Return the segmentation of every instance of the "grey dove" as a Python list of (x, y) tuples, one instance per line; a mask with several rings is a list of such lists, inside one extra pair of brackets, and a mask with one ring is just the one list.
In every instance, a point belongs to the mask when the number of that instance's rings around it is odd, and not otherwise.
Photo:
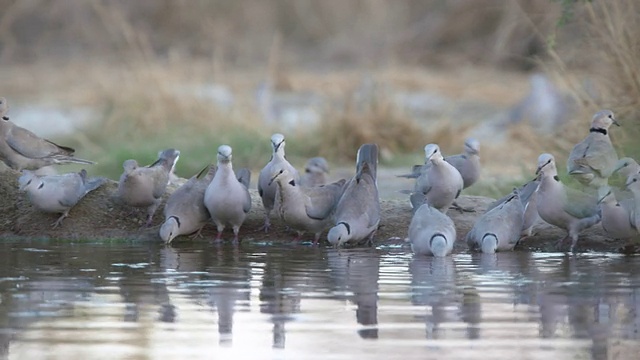
[(574, 146), (567, 160), (567, 172), (582, 184), (596, 189), (600, 187), (608, 184), (608, 179), (612, 174), (618, 161), (618, 157), (609, 137), (609, 129), (612, 124), (620, 126), (618, 122), (615, 120), (613, 112), (609, 110), (601, 110), (593, 116), (588, 136), (582, 141)]
[(329, 172), (329, 167), (328, 163), (326, 159), (322, 157), (315, 157), (308, 160), (304, 168), (305, 171), (300, 178), (300, 185), (309, 187), (322, 185), (327, 183), (327, 175)]
[(265, 218), (263, 228), (267, 233), (271, 225), (270, 220), (270, 214), (273, 209), (276, 196), (276, 185), (270, 181), (275, 169), (286, 169), (298, 183), (299, 177), (297, 170), (285, 159), (285, 137), (281, 134), (277, 133), (272, 135), (271, 139), (272, 151), (272, 156), (270, 160), (261, 171), (259, 175), (257, 187), (265, 210)]
[(486, 212), (477, 219), (472, 228), (467, 234), (465, 239), (470, 249), (479, 249), (484, 253), (494, 253), (498, 251), (509, 251), (513, 249), (520, 239), (523, 229), (526, 200), (522, 201), (520, 191), (516, 188), (502, 203)]
[(277, 185), (277, 197), (275, 203), (275, 209), (282, 220), (293, 229), (297, 231), (296, 241), (300, 239), (303, 233), (308, 231), (314, 233), (314, 244), (317, 244), (322, 232), (332, 224), (332, 218), (337, 204), (345, 189), (345, 179), (321, 186), (313, 187), (300, 187), (295, 176), (286, 168), (275, 168), (270, 182)]
[(424, 203), (426, 203), (442, 212), (446, 212), (458, 197), (463, 188), (464, 183), (459, 171), (455, 167), (444, 160), (437, 144), (429, 144), (425, 146), (425, 163), (429, 163), (429, 165), (416, 180), (414, 190), (410, 197), (410, 201), (414, 211)]
[(634, 209), (634, 200), (630, 198), (619, 201), (617, 200), (612, 188), (609, 186), (603, 186), (598, 191), (599, 198), (598, 202), (602, 216), (601, 223), (603, 229), (607, 235), (614, 239), (628, 239), (637, 235), (638, 233), (633, 223)]
[(411, 244), (412, 251), (416, 254), (421, 255), (432, 255), (438, 257), (444, 257), (451, 253), (456, 239), (456, 230), (453, 221), (445, 214), (428, 204), (423, 204), (415, 212), (410, 223), (408, 233), (409, 235), (408, 240)]
[(628, 157), (624, 157), (619, 159), (612, 173), (619, 173), (625, 180), (631, 175), (640, 173), (640, 165), (632, 158)]
[(192, 177), (185, 183), (173, 192), (167, 200), (164, 209), (164, 214), (165, 220), (160, 228), (159, 233), (162, 240), (169, 244), (176, 236), (191, 234), (195, 232), (197, 236), (210, 219), (209, 213), (204, 203), (204, 195), (207, 188), (216, 173), (216, 166), (210, 165), (197, 174)]
[[(525, 208), (523, 219), (523, 223), (521, 237), (532, 236), (535, 225), (539, 223), (541, 220), (537, 210), (537, 192), (540, 182), (539, 178), (537, 177), (518, 188), (520, 199)], [(500, 205), (513, 196), (512, 192), (502, 198), (497, 200), (488, 206), (485, 212), (486, 212)]]
[(68, 217), (71, 209), (88, 193), (98, 188), (106, 183), (107, 179), (101, 177), (87, 178), (87, 171), (83, 169), (79, 172), (56, 175), (37, 176), (34, 172), (25, 169), (18, 180), (20, 186), (19, 190), (27, 193), (30, 202), (37, 208), (45, 212), (58, 213), (62, 214), (53, 224), (53, 228), (60, 226), (63, 220)]
[(168, 149), (161, 152), (159, 157), (153, 164), (142, 167), (138, 165), (137, 161), (132, 159), (126, 160), (123, 164), (124, 171), (119, 180), (117, 195), (123, 202), (133, 207), (137, 207), (146, 208), (147, 215), (145, 226), (149, 226), (152, 222), (154, 214), (160, 204), (170, 179), (170, 174), (171, 170), (179, 158), (180, 152), (175, 149)]
[(632, 192), (633, 196), (634, 204), (633, 208), (634, 210), (631, 217), (633, 226), (636, 230), (640, 229), (640, 211), (637, 210), (640, 209), (640, 174), (633, 174), (627, 178), (625, 185), (626, 188)]
[(225, 227), (228, 225), (232, 227), (234, 236), (233, 240), (236, 244), (239, 240), (239, 231), (251, 207), (251, 198), (248, 188), (250, 181), (250, 173), (248, 169), (244, 168), (238, 171), (238, 174), (234, 173), (232, 163), (232, 148), (227, 145), (222, 145), (218, 148), (217, 159), (218, 170), (205, 191), (204, 202), (218, 231), (216, 239), (220, 240)]
[(358, 151), (356, 165), (356, 174), (347, 184), (345, 189), (336, 206), (334, 221), (335, 226), (328, 231), (328, 240), (332, 245), (341, 246), (349, 242), (357, 244), (365, 240), (371, 245), (380, 221), (380, 204), (376, 177), (378, 157), (378, 146), (374, 144), (363, 144)]
[(24, 169), (31, 170), (37, 170), (43, 167), (55, 164), (66, 164), (70, 163), (89, 164), (95, 164), (95, 162), (73, 157), (75, 150), (72, 148), (58, 145), (46, 139), (39, 137), (30, 131), (13, 123), (6, 114), (8, 110), (7, 100), (4, 98), (0, 98), (0, 158), (7, 166), (19, 171)]
[(558, 241), (557, 246), (561, 246), (566, 239), (572, 239), (570, 251), (574, 250), (578, 239), (579, 233), (583, 230), (597, 224), (601, 219), (597, 209), (597, 199), (592, 196), (574, 189), (565, 186), (560, 180), (557, 174), (556, 164), (553, 156), (549, 154), (545, 153), (539, 156), (537, 166), (536, 174), (540, 175), (540, 185), (537, 192), (537, 207), (539, 215), (545, 222), (569, 231), (566, 237)]
[[(454, 166), (461, 174), (463, 181), (463, 188), (466, 188), (474, 184), (480, 178), (481, 166), (479, 153), (480, 149), (480, 145), (479, 141), (473, 138), (467, 138), (464, 143), (464, 152), (460, 154), (448, 156), (444, 157), (444, 160)], [(414, 178), (418, 178), (427, 168), (431, 164), (427, 160), (424, 165), (414, 165), (411, 174), (399, 175), (399, 177)]]

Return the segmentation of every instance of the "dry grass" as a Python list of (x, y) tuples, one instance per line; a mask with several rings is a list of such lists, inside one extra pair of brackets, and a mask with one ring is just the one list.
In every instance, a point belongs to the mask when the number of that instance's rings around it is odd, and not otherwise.
[[(605, 2), (581, 2), (574, 4), (574, 14), (568, 26), (559, 28), (557, 45), (549, 50), (552, 61), (546, 64), (548, 71), (554, 71), (572, 91), (575, 97), (583, 107), (582, 119), (569, 125), (564, 133), (569, 134), (584, 133), (583, 129), (593, 113), (602, 108), (611, 108), (623, 125), (623, 131), (612, 131), (613, 140), (620, 153), (640, 157), (640, 151), (636, 140), (640, 133), (640, 47), (637, 40), (640, 36), (640, 4), (633, 0), (613, 0)], [(584, 30), (584, 36), (575, 36), (576, 28)], [(591, 85), (585, 87), (585, 82)]]
[(383, 156), (390, 157), (395, 154), (411, 152), (424, 147), (425, 133), (416, 121), (396, 108), (386, 100), (378, 99), (362, 106), (365, 108), (357, 109), (353, 102), (343, 111), (335, 110), (330, 112), (321, 126), (310, 133), (321, 141), (320, 153), (332, 159), (355, 159), (356, 152), (360, 145), (366, 143), (376, 143), (380, 146)]

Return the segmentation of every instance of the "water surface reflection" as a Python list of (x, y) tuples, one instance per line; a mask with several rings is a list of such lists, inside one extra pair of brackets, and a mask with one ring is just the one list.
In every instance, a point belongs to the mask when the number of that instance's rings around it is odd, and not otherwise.
[(636, 358), (640, 325), (640, 258), (605, 254), (566, 255), (515, 252), (495, 254), (461, 254), (446, 258), (413, 257), (409, 249), (389, 247), (343, 250), (283, 244), (244, 244), (239, 248), (202, 242), (176, 244), (171, 247), (146, 243), (71, 243), (47, 241), (0, 242), (3, 260), (0, 264), (0, 353), (3, 358), (95, 359), (230, 358), (240, 356), (255, 358), (330, 359), (403, 357), (408, 359), (441, 358), (569, 358)]

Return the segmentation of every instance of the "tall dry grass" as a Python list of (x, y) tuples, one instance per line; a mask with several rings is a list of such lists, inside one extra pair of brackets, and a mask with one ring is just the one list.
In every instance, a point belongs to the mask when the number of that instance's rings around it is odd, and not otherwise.
[[(637, 139), (640, 134), (640, 45), (640, 3), (633, 0), (613, 0), (604, 2), (576, 2), (570, 5), (572, 15), (565, 24), (559, 27), (553, 41), (555, 45), (549, 49), (551, 61), (545, 64), (548, 70), (555, 73), (571, 91), (582, 108), (582, 117), (570, 123), (564, 133), (572, 140), (578, 134), (583, 134), (592, 113), (603, 108), (611, 108), (623, 125), (622, 129), (613, 129), (611, 136), (620, 153), (640, 157), (640, 147)], [(564, 147), (570, 146), (571, 142)]]

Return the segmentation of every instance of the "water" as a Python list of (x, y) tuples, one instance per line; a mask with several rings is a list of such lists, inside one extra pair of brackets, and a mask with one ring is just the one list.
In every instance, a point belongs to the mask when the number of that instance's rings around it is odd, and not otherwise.
[(566, 255), (517, 252), (488, 256), (480, 254), (459, 254), (446, 259), (416, 258), (405, 248), (384, 246), (377, 249), (338, 250), (297, 245), (259, 243), (236, 248), (202, 241), (165, 246), (147, 243), (75, 243), (42, 241), (0, 242), (0, 323), (0, 354), (9, 359), (235, 359), (240, 358), (263, 359), (446, 359), (608, 359), (636, 359), (640, 326), (640, 258), (607, 254)]

